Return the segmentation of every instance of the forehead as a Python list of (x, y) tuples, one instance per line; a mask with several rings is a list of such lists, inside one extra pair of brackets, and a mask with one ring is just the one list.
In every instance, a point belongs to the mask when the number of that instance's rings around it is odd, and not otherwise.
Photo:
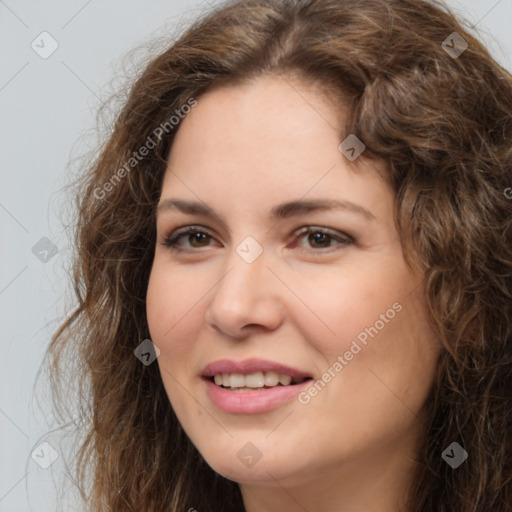
[(168, 168), (164, 180), (162, 197), (170, 191), (179, 190), (189, 198), (213, 195), (234, 201), (243, 201), (249, 206), (257, 195), (261, 201), (272, 203), (282, 202), (283, 197), (292, 200), (311, 192), (333, 196), (341, 194), (361, 199), (366, 195), (371, 199), (372, 193), (369, 188), (376, 186), (382, 189), (384, 185), (375, 168), (363, 162), (357, 164), (357, 171), (339, 151), (342, 116), (341, 106), (329, 101), (321, 91), (296, 79), (271, 76), (263, 76), (241, 85), (217, 87), (198, 98), (198, 103), (180, 124), (169, 155)]
[(278, 153), (299, 161), (309, 148), (308, 140), (315, 143), (322, 141), (324, 146), (332, 145), (335, 151), (338, 144), (338, 123), (335, 112), (336, 108), (308, 86), (291, 79), (263, 76), (244, 84), (217, 88), (200, 97), (197, 105), (183, 121), (177, 133), (173, 148), (184, 146), (204, 150), (194, 152), (189, 156), (195, 159), (206, 158), (210, 155), (221, 155), (228, 160), (230, 155), (235, 155), (240, 164), (263, 160), (269, 155), (272, 160)]

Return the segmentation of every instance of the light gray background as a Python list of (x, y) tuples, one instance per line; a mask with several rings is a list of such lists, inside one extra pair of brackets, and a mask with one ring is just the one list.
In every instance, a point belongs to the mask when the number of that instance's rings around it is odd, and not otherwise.
[[(46, 440), (56, 447), (55, 434), (51, 432), (51, 412), (43, 387), (35, 388), (35, 378), (50, 337), (64, 314), (65, 273), (62, 269), (72, 251), (64, 229), (63, 204), (69, 201), (62, 189), (66, 185), (70, 158), (79, 156), (92, 147), (94, 139), (84, 139), (84, 135), (95, 130), (95, 110), (115, 86), (111, 82), (122, 75), (121, 59), (132, 49), (158, 36), (171, 36), (215, 2), (211, 0), (152, 0), (141, 2), (123, 0), (52, 0), (43, 2), (14, 0), (0, 0), (0, 184), (1, 264), (0, 268), (1, 376), (0, 409), (0, 512), (55, 511), (57, 494), (62, 488), (63, 457), (59, 457), (47, 470), (39, 467), (30, 457), (35, 447), (42, 460), (50, 454), (38, 444)], [(498, 61), (512, 71), (512, 0), (452, 0), (448, 3), (474, 25)], [(44, 60), (30, 46), (44, 30), (58, 42), (58, 49)], [(44, 264), (33, 254), (32, 247), (44, 236), (58, 247), (58, 253)], [(72, 495), (63, 496), (64, 510), (75, 510)]]

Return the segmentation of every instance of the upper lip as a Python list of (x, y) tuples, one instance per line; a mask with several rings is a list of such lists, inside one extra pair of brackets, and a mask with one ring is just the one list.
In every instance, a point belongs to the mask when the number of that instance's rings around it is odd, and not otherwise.
[(288, 375), (294, 379), (310, 378), (311, 376), (307, 373), (292, 367), (273, 361), (254, 358), (237, 361), (225, 359), (218, 360), (208, 364), (204, 369), (202, 373), (202, 377), (208, 378), (212, 377), (216, 374), (242, 374), (246, 375), (251, 373), (260, 372), (268, 372), (272, 371), (281, 374)]

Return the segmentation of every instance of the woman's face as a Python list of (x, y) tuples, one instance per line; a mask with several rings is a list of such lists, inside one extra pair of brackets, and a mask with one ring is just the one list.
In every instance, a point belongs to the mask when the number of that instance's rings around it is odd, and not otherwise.
[[(302, 485), (314, 478), (376, 470), (383, 464), (397, 467), (414, 454), (421, 423), (419, 415), (433, 380), (439, 345), (426, 319), (422, 276), (411, 271), (405, 264), (393, 217), (394, 193), (379, 175), (377, 164), (358, 159), (356, 170), (340, 150), (341, 115), (318, 91), (297, 80), (265, 76), (244, 85), (219, 88), (204, 95), (181, 123), (169, 157), (157, 217), (157, 244), (147, 295), (147, 312), (151, 338), (161, 352), (157, 360), (170, 402), (187, 435), (216, 472), (247, 485)], [(170, 236), (174, 246), (165, 245)]]

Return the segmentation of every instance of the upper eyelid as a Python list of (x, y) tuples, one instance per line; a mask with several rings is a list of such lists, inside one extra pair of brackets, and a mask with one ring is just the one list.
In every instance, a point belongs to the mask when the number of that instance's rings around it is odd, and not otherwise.
[(210, 236), (215, 237), (211, 230), (202, 226), (196, 225), (188, 225), (173, 230), (164, 238), (169, 238), (172, 236), (177, 236), (191, 232), (203, 232)]
[[(162, 237), (165, 241), (166, 240), (172, 237), (177, 236), (184, 234), (192, 230), (203, 232), (214, 238), (217, 236), (216, 231), (201, 225), (195, 224), (189, 224), (191, 225), (186, 225), (175, 228), (171, 230), (163, 229), (161, 230), (163, 234)], [(157, 227), (157, 234), (159, 230)]]

